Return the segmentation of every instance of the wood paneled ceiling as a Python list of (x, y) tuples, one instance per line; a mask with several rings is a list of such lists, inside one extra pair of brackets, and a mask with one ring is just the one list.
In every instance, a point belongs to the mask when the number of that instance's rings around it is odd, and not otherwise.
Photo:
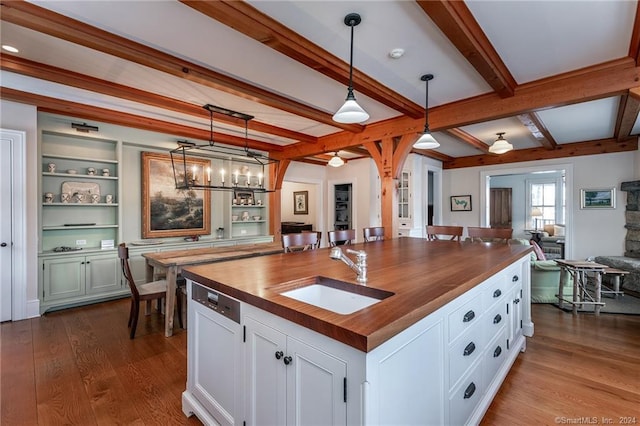
[[(2, 43), (18, 47), (19, 53), (1, 52), (1, 98), (36, 105), (41, 110), (92, 121), (105, 122), (166, 133), (178, 138), (209, 139), (209, 114), (201, 105), (214, 104), (256, 116), (249, 124), (249, 145), (281, 158), (324, 165), (336, 150), (347, 159), (371, 155), (363, 147), (385, 138), (416, 138), (424, 127), (424, 72), (436, 75), (429, 85), (429, 125), (442, 147), (435, 150), (414, 151), (443, 162), (443, 167), (452, 168), (637, 150), (640, 103), (640, 22), (637, 3), (619, 0), (601, 2), (359, 1), (323, 2), (289, 1), (180, 1), (154, 2), (124, 1), (112, 2), (42, 2), (2, 1), (0, 35)], [(342, 21), (348, 12), (359, 12), (363, 19), (354, 32), (354, 87), (358, 101), (372, 116), (366, 123), (345, 125), (333, 122), (331, 116), (344, 100), (349, 72), (348, 55), (350, 31)], [(215, 116), (216, 142), (244, 146), (244, 130), (237, 119)], [(497, 133), (503, 131), (516, 150), (500, 156), (487, 152)], [(399, 60), (390, 58), (389, 51), (401, 47), (405, 53)]]

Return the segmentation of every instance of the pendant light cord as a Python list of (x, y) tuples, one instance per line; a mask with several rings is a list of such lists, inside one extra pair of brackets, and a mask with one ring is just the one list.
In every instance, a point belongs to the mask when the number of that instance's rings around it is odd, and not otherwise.
[(352, 81), (353, 71), (353, 60), (354, 32), (355, 22), (353, 19), (350, 23), (351, 30), (350, 53), (349, 76), (349, 81), (348, 94), (347, 99), (352, 98), (353, 96), (353, 85)]

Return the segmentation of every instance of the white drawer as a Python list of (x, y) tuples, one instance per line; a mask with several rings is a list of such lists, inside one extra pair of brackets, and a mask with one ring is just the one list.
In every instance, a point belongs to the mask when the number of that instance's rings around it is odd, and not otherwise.
[(508, 288), (513, 288), (514, 285), (522, 283), (523, 278), (522, 275), (522, 263), (518, 262), (507, 269), (504, 274), (507, 280)]
[(484, 356), (483, 365), (484, 383), (487, 387), (494, 378), (496, 373), (506, 358), (508, 352), (507, 347), (507, 330), (505, 326), (501, 331), (487, 346), (487, 350)]
[(484, 387), (482, 374), (481, 363), (478, 363), (472, 370), (450, 394), (449, 405), (449, 425), (461, 425), (466, 424), (469, 417), (481, 398), (484, 392)]
[[(488, 286), (486, 288), (483, 292), (483, 301), (485, 310), (489, 309), (493, 305), (499, 301), (505, 296), (508, 291), (510, 287), (506, 280), (506, 275), (501, 274), (497, 277), (490, 278), (490, 282), (487, 282)], [(509, 278), (510, 280), (513, 274), (509, 274)]]
[(458, 381), (473, 364), (475, 361), (480, 359), (485, 348), (485, 344), (486, 340), (480, 327), (475, 327), (468, 330), (449, 348), (449, 380), (450, 388), (455, 387)]
[(469, 328), (475, 326), (480, 323), (480, 318), (482, 314), (482, 297), (475, 297), (451, 313), (448, 318), (449, 336), (449, 343), (454, 340)]
[(502, 298), (500, 302), (493, 305), (484, 313), (482, 320), (484, 324), (485, 336), (485, 341), (490, 341), (495, 337), (508, 322), (507, 309), (507, 298)]

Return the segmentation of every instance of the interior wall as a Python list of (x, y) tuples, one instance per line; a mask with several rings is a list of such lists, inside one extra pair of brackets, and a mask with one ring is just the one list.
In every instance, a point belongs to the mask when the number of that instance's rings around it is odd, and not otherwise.
[[(285, 181), (282, 186), (281, 193), (281, 222), (303, 222), (306, 224), (312, 224), (314, 230), (318, 230), (319, 226), (316, 219), (318, 215), (318, 208), (322, 208), (317, 204), (317, 185), (305, 183), (289, 182)], [(294, 198), (293, 193), (299, 191), (308, 191), (308, 214), (294, 214)]]
[[(34, 106), (18, 103), (0, 100), (0, 128), (22, 131), (26, 133), (25, 149), (26, 177), (24, 190), (26, 194), (37, 194), (39, 169), (38, 162), (38, 151), (37, 110)], [(39, 301), (37, 293), (38, 271), (36, 267), (38, 260), (37, 256), (38, 238), (38, 221), (37, 214), (39, 197), (27, 196), (25, 200), (26, 216), (25, 220), (26, 232), (26, 262), (27, 266), (26, 277), (26, 283), (19, 283), (26, 287), (27, 308), (26, 317), (35, 317), (39, 315)]]
[[(637, 154), (617, 153), (587, 156), (492, 166), (445, 170), (443, 174), (443, 199), (448, 200), (451, 195), (472, 195), (472, 212), (452, 212), (446, 207), (443, 212), (443, 223), (462, 226), (479, 226), (481, 222), (480, 199), (480, 191), (484, 189), (484, 182), (480, 182), (480, 171), (498, 172), (501, 170), (522, 167), (543, 167), (556, 168), (558, 164), (571, 164), (573, 168), (573, 187), (566, 189), (572, 192), (574, 204), (567, 212), (567, 220), (573, 220), (573, 258), (580, 259), (600, 255), (622, 256), (624, 252), (626, 193), (619, 191), (621, 183), (632, 179), (638, 175), (637, 166)], [(580, 208), (580, 189), (607, 188), (616, 187), (617, 208), (597, 210)]]

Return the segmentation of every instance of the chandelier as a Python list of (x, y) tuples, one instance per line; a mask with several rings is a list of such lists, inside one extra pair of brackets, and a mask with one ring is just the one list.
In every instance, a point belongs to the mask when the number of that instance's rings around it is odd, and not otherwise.
[[(210, 112), (210, 137), (207, 144), (198, 144), (188, 141), (178, 141), (178, 147), (170, 151), (171, 160), (176, 189), (197, 189), (218, 191), (271, 192), (276, 190), (268, 184), (265, 172), (265, 166), (272, 164), (278, 164), (279, 160), (274, 159), (260, 152), (250, 150), (248, 146), (248, 123), (254, 116), (207, 104), (202, 107)], [(214, 140), (213, 121), (214, 112), (239, 119), (244, 120), (244, 128), (245, 146), (241, 148), (215, 144)], [(201, 162), (189, 161), (202, 158), (210, 160), (205, 167)]]

